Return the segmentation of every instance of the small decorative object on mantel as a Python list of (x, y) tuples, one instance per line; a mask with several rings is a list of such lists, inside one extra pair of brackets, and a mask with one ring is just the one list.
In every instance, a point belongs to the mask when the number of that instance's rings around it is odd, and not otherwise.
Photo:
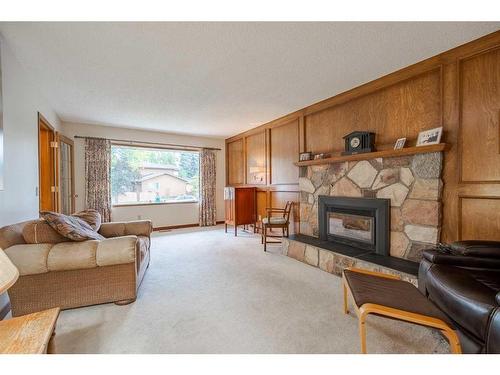
[(355, 131), (343, 137), (345, 141), (345, 151), (340, 154), (343, 155), (350, 155), (362, 153), (366, 153), (375, 151), (374, 143), (375, 139), (375, 133), (362, 131)]
[(330, 154), (324, 153), (318, 153), (320, 154), (315, 154), (313, 158), (315, 160), (321, 159), (325, 159), (330, 157)]
[(418, 136), (417, 145), (415, 146), (425, 146), (429, 145), (438, 144), (440, 143), (443, 130), (443, 127), (440, 127), (436, 128), (420, 132)]
[(307, 161), (312, 159), (312, 153), (310, 152), (304, 152), (299, 154), (299, 161)]
[(398, 138), (394, 146), (394, 150), (399, 150), (403, 149), (406, 142), (406, 138)]

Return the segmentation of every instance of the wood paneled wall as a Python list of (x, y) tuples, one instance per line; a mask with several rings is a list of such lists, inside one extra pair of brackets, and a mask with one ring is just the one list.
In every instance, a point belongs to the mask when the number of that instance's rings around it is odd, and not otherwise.
[[(226, 177), (229, 185), (258, 185), (258, 214), (264, 215), (266, 206), (283, 206), (286, 199), (297, 202), (294, 218), (296, 231), (300, 219), (298, 215), (298, 168), (292, 164), (298, 160), (298, 152), (340, 152), (343, 148), (343, 136), (354, 130), (367, 130), (375, 132), (377, 149), (391, 148), (397, 138), (406, 137), (410, 146), (415, 144), (419, 131), (440, 126), (444, 127), (443, 141), (451, 147), (445, 152), (443, 176), (444, 180), (442, 241), (479, 238), (500, 240), (500, 30), (481, 38), (305, 108), (226, 140)], [(265, 176), (256, 181), (252, 174), (263, 169)]]

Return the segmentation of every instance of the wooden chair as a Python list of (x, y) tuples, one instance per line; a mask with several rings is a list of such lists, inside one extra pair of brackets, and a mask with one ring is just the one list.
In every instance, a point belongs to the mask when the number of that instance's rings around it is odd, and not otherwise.
[[(287, 201), (285, 208), (266, 208), (267, 213), (266, 217), (262, 219), (261, 243), (265, 244), (264, 245), (264, 251), (267, 251), (267, 243), (281, 243), (281, 241), (268, 241), (267, 237), (274, 238), (280, 238), (289, 236), (289, 222), (291, 210), (292, 210), (293, 202)], [(282, 229), (282, 235), (276, 235), (268, 234), (268, 229)], [(280, 216), (273, 216), (272, 213), (280, 213)]]

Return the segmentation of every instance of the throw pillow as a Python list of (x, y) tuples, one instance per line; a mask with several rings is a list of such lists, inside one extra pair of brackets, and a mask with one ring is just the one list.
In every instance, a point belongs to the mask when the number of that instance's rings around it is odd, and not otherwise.
[(48, 243), (55, 244), (69, 241), (69, 239), (61, 235), (56, 231), (44, 220), (34, 220), (25, 224), (23, 228), (22, 233), (24, 239), (27, 244), (33, 244)]
[(40, 213), (50, 226), (60, 234), (68, 239), (75, 241), (98, 240), (104, 240), (105, 238), (95, 231), (94, 231), (90, 225), (83, 220), (77, 217), (65, 215), (58, 213), (48, 211), (44, 211)]
[(72, 214), (71, 216), (74, 216), (84, 220), (86, 222), (91, 226), (94, 231), (99, 231), (101, 224), (101, 216), (99, 212), (95, 210), (91, 209), (86, 209), (88, 210), (81, 211), (77, 213)]

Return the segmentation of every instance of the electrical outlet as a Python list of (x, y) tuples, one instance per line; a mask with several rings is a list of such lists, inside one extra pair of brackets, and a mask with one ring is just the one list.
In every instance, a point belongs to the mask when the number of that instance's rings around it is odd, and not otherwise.
[(140, 220), (142, 220), (142, 215), (137, 215), (137, 219)]

